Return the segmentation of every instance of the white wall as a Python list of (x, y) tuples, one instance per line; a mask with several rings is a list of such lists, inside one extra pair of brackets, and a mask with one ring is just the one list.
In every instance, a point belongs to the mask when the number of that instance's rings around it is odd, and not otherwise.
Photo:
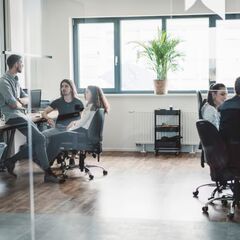
[[(189, 112), (196, 111), (197, 105), (196, 95), (167, 95), (163, 96), (149, 95), (123, 95), (125, 96), (117, 95), (112, 95), (107, 97), (111, 105), (111, 109), (110, 113), (106, 116), (105, 120), (104, 133), (104, 148), (108, 150), (126, 150), (131, 151), (137, 149), (134, 140), (134, 133), (132, 127), (132, 117), (130, 112), (134, 111), (139, 112), (152, 112), (156, 109), (161, 108), (167, 108), (171, 105), (176, 109), (181, 109), (182, 112)], [(192, 133), (196, 136), (196, 130)], [(138, 130), (141, 131), (141, 129)]]
[[(180, 14), (197, 14), (212, 13), (199, 1), (187, 12), (184, 11), (184, 0), (173, 0), (172, 8), (169, 0), (100, 0), (42, 0), (43, 17), (42, 44), (42, 48), (43, 54), (52, 55), (53, 60), (40, 60), (35, 66), (39, 73), (36, 78), (32, 82), (33, 87), (43, 89), (43, 97), (47, 99), (53, 99), (59, 95), (59, 82), (64, 78), (72, 78), (72, 67), (71, 32), (72, 28), (71, 23), (71, 18), (76, 17), (98, 17), (121, 16), (159, 15)], [(129, 95), (118, 95), (114, 96), (108, 96), (111, 106), (111, 112), (106, 118), (106, 122), (104, 132), (104, 145), (105, 149), (118, 150), (135, 150), (135, 144), (131, 132), (130, 116), (129, 111), (152, 111), (157, 108), (164, 108), (171, 105), (184, 111), (196, 111), (196, 98), (194, 95), (178, 96), (159, 96), (139, 95), (135, 96)], [(240, 12), (240, 0), (226, 0), (226, 12)]]

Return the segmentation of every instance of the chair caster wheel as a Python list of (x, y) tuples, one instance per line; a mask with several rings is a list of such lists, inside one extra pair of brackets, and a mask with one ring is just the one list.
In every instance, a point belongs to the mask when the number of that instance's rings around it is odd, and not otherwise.
[(194, 193), (193, 191), (193, 197), (197, 197), (199, 193), (199, 191), (195, 191)]
[(89, 175), (89, 180), (93, 180), (94, 178), (94, 176), (93, 175)]
[(203, 213), (207, 213), (208, 212), (208, 208), (209, 207), (206, 206), (202, 207), (202, 209)]
[(234, 217), (234, 213), (229, 213), (228, 216), (228, 217), (231, 221)]
[(104, 176), (108, 174), (109, 173), (105, 170), (103, 170), (103, 174)]

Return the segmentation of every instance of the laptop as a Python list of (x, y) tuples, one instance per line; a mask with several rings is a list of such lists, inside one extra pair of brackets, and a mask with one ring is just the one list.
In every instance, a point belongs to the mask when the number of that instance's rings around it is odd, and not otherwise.
[(34, 114), (34, 112), (38, 112), (41, 108), (41, 89), (37, 89), (35, 90), (31, 90), (31, 106), (32, 108), (31, 110)]

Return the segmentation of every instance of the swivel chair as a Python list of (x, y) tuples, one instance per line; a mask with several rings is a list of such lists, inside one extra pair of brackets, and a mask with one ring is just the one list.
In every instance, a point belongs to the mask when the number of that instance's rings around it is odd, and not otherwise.
[[(239, 182), (239, 178), (229, 167), (229, 158), (226, 145), (222, 139), (219, 132), (214, 125), (209, 122), (205, 120), (199, 120), (196, 124), (198, 132), (201, 142), (206, 162), (210, 168), (210, 172), (211, 180), (214, 182), (216, 187), (213, 192), (212, 197), (205, 205), (202, 209), (205, 214), (208, 210), (208, 205), (211, 204), (217, 200), (221, 201), (223, 205), (227, 206), (229, 200), (231, 202), (229, 214), (228, 213), (229, 218), (233, 218), (235, 206), (239, 204), (239, 189), (240, 191)], [(223, 192), (229, 188), (233, 194), (223, 194)], [(218, 192), (220, 196), (215, 197), (216, 192)]]
[[(100, 156), (102, 152), (102, 142), (103, 138), (102, 135), (104, 123), (104, 109), (98, 109), (95, 114), (88, 129), (85, 134), (75, 131), (68, 132), (69, 136), (68, 140), (63, 142), (59, 148), (63, 151), (75, 150), (79, 151), (79, 166), (75, 166), (79, 168), (81, 172), (85, 171), (86, 175), (87, 173), (91, 181), (94, 177), (89, 168), (99, 168), (103, 170), (103, 175), (107, 175), (108, 173), (104, 167), (97, 165), (91, 165), (85, 164), (85, 159), (87, 154), (91, 154), (95, 158), (97, 157), (98, 163), (100, 160)], [(67, 164), (66, 158), (64, 158), (60, 161), (62, 173), (63, 177), (67, 178), (67, 171), (73, 168)]]
[[(202, 95), (200, 91), (197, 91), (197, 95), (198, 111), (198, 117), (199, 119), (203, 119), (202, 112), (202, 108), (204, 104), (205, 104), (207, 100), (202, 98)], [(216, 184), (210, 183), (206, 183), (208, 184), (203, 184), (197, 187), (193, 193), (193, 196), (196, 197), (197, 197), (199, 193), (199, 189), (203, 187), (216, 187)], [(201, 151), (200, 164), (203, 169), (205, 166), (204, 152), (202, 148), (201, 141), (199, 144), (199, 148)], [(214, 191), (213, 194), (209, 199), (209, 200), (213, 198), (215, 193)]]

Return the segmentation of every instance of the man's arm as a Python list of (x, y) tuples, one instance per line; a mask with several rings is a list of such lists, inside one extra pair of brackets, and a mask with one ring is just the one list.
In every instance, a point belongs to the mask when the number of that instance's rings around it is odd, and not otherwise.
[(18, 101), (19, 100), (15, 98), (12, 92), (12, 89), (8, 82), (1, 82), (0, 87), (0, 93), (5, 102), (5, 104), (9, 106), (10, 108), (15, 109), (22, 109), (23, 107), (23, 105)]
[(48, 116), (48, 114), (54, 110), (52, 107), (48, 106), (44, 111), (42, 114), (42, 117), (46, 119), (49, 125), (53, 127), (55, 126), (55, 123), (53, 119)]

